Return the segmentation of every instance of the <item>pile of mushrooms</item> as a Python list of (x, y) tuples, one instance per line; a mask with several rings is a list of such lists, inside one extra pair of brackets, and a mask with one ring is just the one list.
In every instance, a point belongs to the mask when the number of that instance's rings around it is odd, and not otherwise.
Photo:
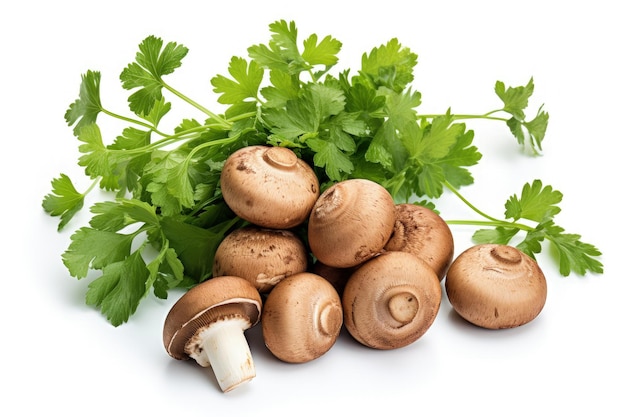
[[(175, 359), (194, 359), (200, 366), (212, 368), (221, 390), (227, 392), (254, 378), (256, 374), (245, 331), (260, 322), (265, 347), (279, 360), (290, 363), (305, 363), (319, 358), (331, 349), (343, 328), (359, 343), (372, 349), (398, 349), (409, 345), (421, 338), (434, 323), (441, 305), (443, 286), (453, 309), (471, 324), (492, 329), (517, 327), (532, 321), (542, 310), (547, 295), (545, 279), (535, 261), (515, 248), (502, 245), (480, 245), (470, 248), (454, 259), (454, 238), (446, 222), (433, 210), (414, 204), (396, 204), (388, 191), (376, 182), (362, 179), (351, 179), (335, 183), (322, 192), (315, 172), (289, 148), (257, 145), (245, 147), (232, 154), (225, 162), (220, 179), (223, 198), (234, 213), (250, 224), (227, 235), (217, 248), (211, 278), (191, 289), (176, 302), (165, 319), (163, 340), (167, 353)], [(305, 239), (295, 230), (306, 231)]]

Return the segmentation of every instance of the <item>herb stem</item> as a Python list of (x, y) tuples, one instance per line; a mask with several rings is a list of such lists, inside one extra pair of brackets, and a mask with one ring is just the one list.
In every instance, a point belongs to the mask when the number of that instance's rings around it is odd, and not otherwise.
[(512, 221), (501, 220), (487, 214), (468, 201), (460, 192), (447, 181), (445, 181), (443, 185), (460, 199), (473, 211), (487, 220), (445, 220), (450, 225), (460, 225), (483, 226), (514, 228), (519, 230), (530, 231), (534, 230), (533, 228), (527, 225)]
[(501, 227), (519, 229), (517, 230), (531, 231), (535, 229), (527, 225), (515, 222), (511, 222), (503, 220), (488, 221), (474, 220), (458, 220), (454, 219), (452, 220), (445, 220), (447, 224), (452, 225), (461, 225), (478, 226)]
[[(488, 120), (503, 121), (505, 122), (509, 120), (509, 118), (492, 116), (492, 114), (499, 112), (501, 110), (496, 110), (483, 114), (451, 114), (450, 116), (454, 120), (480, 119)], [(444, 114), (419, 114), (416, 116), (420, 119), (432, 119), (438, 117), (444, 116)]]
[(102, 113), (114, 118), (141, 126), (153, 131), (159, 135), (164, 137), (168, 136), (168, 135), (160, 131), (154, 126), (148, 123), (135, 119), (124, 116), (110, 111), (103, 108), (101, 108)]
[(479, 209), (471, 203), (453, 186), (447, 181), (444, 181), (444, 186), (454, 194), (462, 201), (471, 209), (482, 217), (487, 219), (493, 222), (499, 222), (500, 220), (487, 214)]
[(229, 129), (233, 126), (228, 121), (214, 113), (208, 109), (180, 92), (161, 80), (162, 86), (173, 94), (191, 105), (207, 115), (212, 119), (216, 121), (222, 128)]

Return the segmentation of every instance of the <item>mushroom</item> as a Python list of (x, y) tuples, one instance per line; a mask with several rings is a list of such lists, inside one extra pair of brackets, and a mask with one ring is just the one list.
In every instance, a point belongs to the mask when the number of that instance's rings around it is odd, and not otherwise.
[(340, 296), (341, 296), (346, 283), (350, 276), (354, 271), (357, 267), (343, 268), (331, 267), (317, 260), (313, 265), (311, 269), (311, 272), (320, 276), (321, 276), (331, 283)]
[(480, 244), (467, 249), (454, 260), (446, 276), (445, 287), (448, 298), (454, 310), (467, 321), (481, 327), (492, 329), (512, 328), (528, 323), (538, 316), (545, 304), (547, 296), (547, 285), (545, 277), (536, 261), (515, 247), (496, 244)]
[(232, 275), (244, 278), (251, 282), (260, 293), (267, 293), (281, 280), (292, 274), (305, 271), (308, 265), (308, 251), (300, 238), (293, 232), (286, 230), (271, 229), (254, 226), (248, 226), (233, 231), (224, 238), (216, 250), (213, 267), (213, 276)]
[(242, 148), (231, 154), (226, 160), (221, 173), (220, 181), (223, 198), (232, 211), (244, 220), (263, 227), (281, 229), (288, 229), (305, 222), (319, 194), (319, 182), (313, 170), (289, 148), (254, 145)]
[(315, 257), (328, 266), (346, 268), (357, 266), (381, 252), (392, 233), (395, 220), (395, 205), (391, 194), (383, 187), (374, 181), (363, 179), (350, 179), (336, 183), (327, 189), (320, 195), (311, 212), (308, 225), (308, 241), (311, 251)]
[(438, 313), (441, 302), (442, 292), (440, 282), (435, 272), (421, 259), (407, 252), (389, 251), (369, 260), (360, 266), (351, 276), (345, 286), (342, 299), (344, 314), (344, 323), (348, 331), (357, 341), (366, 346), (378, 349), (393, 349), (407, 346), (423, 336), (433, 323)]
[(399, 204), (395, 206), (396, 219), (393, 234), (385, 246), (385, 250), (392, 251), (403, 251), (411, 253), (426, 261), (437, 274), (441, 282), (444, 277), (454, 257), (454, 245), (453, 236), (447, 223), (435, 212), (425, 207), (414, 204)]
[(343, 323), (343, 313), (340, 297), (334, 288), (327, 280), (320, 276), (309, 272), (304, 272), (289, 276), (278, 283), (269, 294), (265, 300), (261, 322), (264, 341), (270, 352), (280, 360), (290, 363), (304, 363), (318, 358), (324, 354), (333, 346), (337, 339)]
[(256, 373), (249, 347), (243, 332), (258, 323), (261, 314), (262, 304), (260, 295), (254, 286), (242, 277), (224, 276), (207, 280), (186, 292), (172, 307), (165, 320), (163, 332), (163, 340), (166, 351), (172, 357), (179, 360), (194, 359), (203, 367), (212, 367), (218, 383), (223, 392), (227, 392), (255, 377)]

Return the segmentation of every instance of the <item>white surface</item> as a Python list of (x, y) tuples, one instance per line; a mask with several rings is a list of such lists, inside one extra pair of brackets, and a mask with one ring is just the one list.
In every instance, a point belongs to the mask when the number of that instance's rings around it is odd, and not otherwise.
[[(57, 414), (67, 416), (164, 416), (183, 411), (198, 415), (290, 415), (322, 413), (437, 415), (624, 415), (625, 356), (623, 299), (626, 278), (617, 265), (624, 236), (622, 214), (625, 89), (624, 42), (626, 35), (618, 2), (502, 2), (492, 1), (410, 2), (266, 1), (260, 2), (112, 1), (103, 2), (53, 1), (5, 2), (0, 13), (0, 99), (3, 147), (1, 216), (3, 224), (2, 325), (0, 414), (10, 416)], [(464, 193), (484, 210), (499, 216), (509, 195), (519, 191), (522, 184), (537, 177), (565, 193), (557, 223), (604, 251), (605, 275), (561, 278), (553, 264), (539, 257), (550, 286), (547, 305), (537, 320), (516, 330), (486, 331), (468, 325), (454, 314), (445, 298), (433, 327), (414, 345), (395, 351), (376, 351), (359, 346), (345, 333), (326, 356), (305, 365), (279, 363), (264, 347), (258, 327), (247, 333), (257, 368), (256, 380), (228, 394), (221, 393), (211, 373), (189, 362), (178, 362), (167, 357), (161, 342), (162, 322), (177, 293), (165, 301), (146, 299), (130, 322), (115, 329), (82, 301), (89, 280), (75, 281), (60, 262), (72, 231), (87, 221), (87, 213), (74, 220), (64, 233), (56, 233), (57, 220), (45, 215), (39, 203), (60, 171), (82, 181), (77, 163), (77, 142), (62, 119), (66, 108), (77, 97), (80, 75), (88, 69), (101, 70), (104, 105), (123, 110), (126, 96), (117, 79), (122, 68), (133, 60), (138, 43), (150, 33), (186, 45), (191, 51), (170, 82), (209, 107), (215, 103), (208, 80), (217, 73), (225, 73), (231, 55), (245, 55), (247, 46), (268, 41), (268, 24), (280, 18), (296, 21), (301, 34), (330, 34), (343, 42), (340, 68), (357, 67), (360, 55), (394, 37), (420, 55), (414, 87), (423, 93), (423, 112), (482, 112), (499, 105), (492, 88), (496, 80), (518, 86), (534, 76), (536, 86), (533, 107), (545, 102), (551, 118), (542, 158), (530, 159), (521, 155), (505, 127), (490, 123), (471, 123), (484, 160), (473, 170), (477, 183)], [(456, 228), (455, 235), (458, 251), (469, 245), (469, 232)], [(452, 199), (443, 206), (455, 217), (470, 214)]]

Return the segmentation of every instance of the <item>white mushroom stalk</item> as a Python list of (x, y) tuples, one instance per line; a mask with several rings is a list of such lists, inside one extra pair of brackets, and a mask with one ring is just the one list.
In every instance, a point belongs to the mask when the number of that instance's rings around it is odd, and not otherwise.
[(188, 342), (185, 349), (190, 357), (196, 360), (199, 365), (212, 368), (218, 383), (223, 392), (227, 392), (252, 379), (256, 376), (255, 368), (250, 349), (244, 332), (249, 326), (249, 321), (242, 318), (232, 318), (218, 321), (205, 328), (200, 329)]

